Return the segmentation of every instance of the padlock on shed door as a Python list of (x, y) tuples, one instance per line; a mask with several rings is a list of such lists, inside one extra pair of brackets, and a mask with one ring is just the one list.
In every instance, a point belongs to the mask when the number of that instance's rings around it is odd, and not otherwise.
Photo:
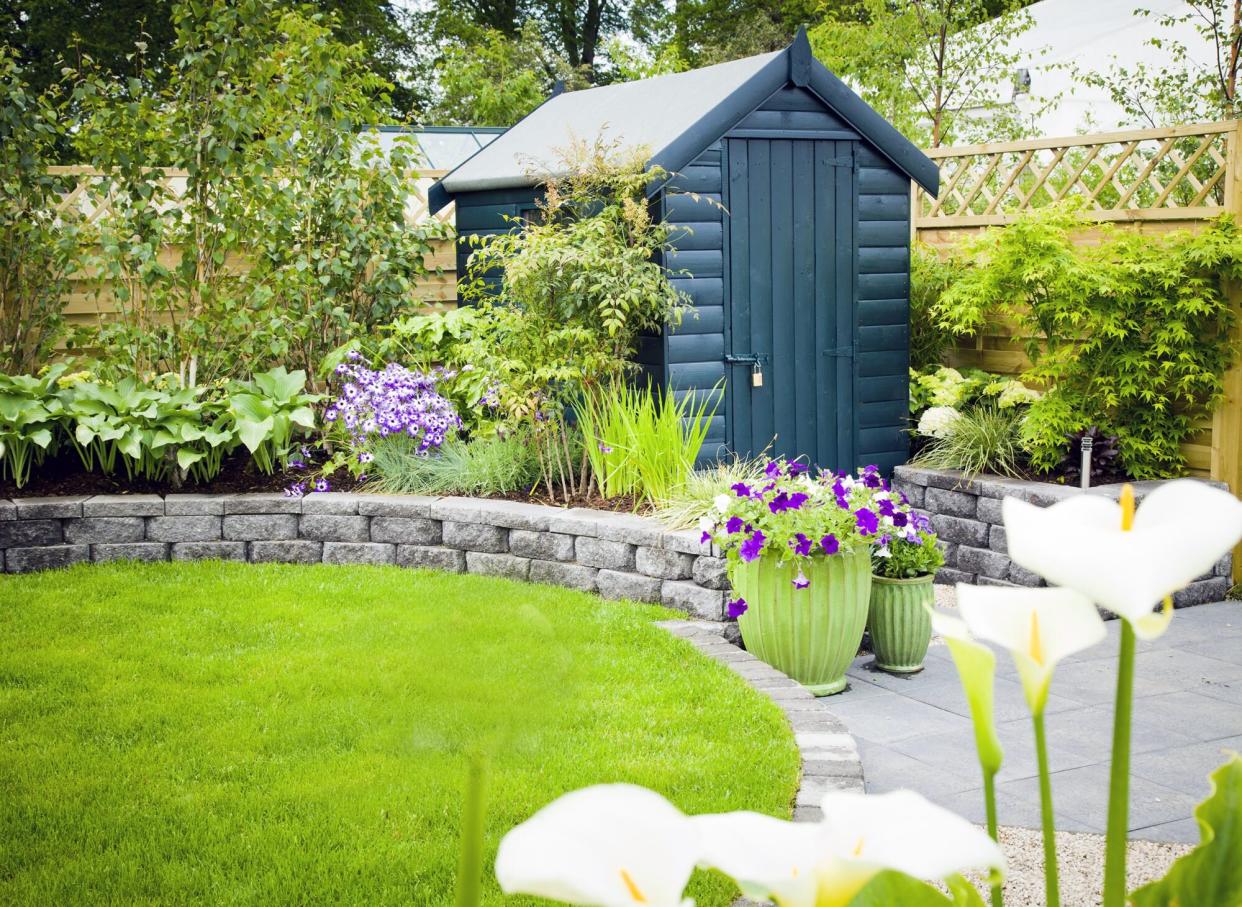
[(759, 361), (755, 361), (752, 365), (752, 387), (759, 388), (763, 386), (763, 374), (761, 364)]

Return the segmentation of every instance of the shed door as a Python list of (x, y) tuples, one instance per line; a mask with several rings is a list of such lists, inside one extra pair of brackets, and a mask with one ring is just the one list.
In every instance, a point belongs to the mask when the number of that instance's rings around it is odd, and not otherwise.
[[(854, 261), (855, 186), (852, 142), (802, 139), (750, 138), (726, 141), (729, 278), (726, 349), (728, 427), (731, 450), (743, 456), (755, 456), (770, 447), (773, 456), (804, 457), (813, 464), (836, 469), (853, 469), (855, 428), (854, 385), (855, 278)], [(761, 386), (754, 386), (755, 362), (762, 376)]]

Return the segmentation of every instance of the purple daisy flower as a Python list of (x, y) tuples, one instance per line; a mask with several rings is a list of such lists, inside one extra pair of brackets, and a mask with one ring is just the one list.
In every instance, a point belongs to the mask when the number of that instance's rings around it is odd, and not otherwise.
[(761, 530), (757, 530), (745, 541), (739, 546), (738, 553), (741, 560), (745, 562), (751, 562), (757, 559), (761, 555), (766, 538), (764, 534)]
[(825, 554), (832, 555), (837, 553), (840, 547), (839, 542), (835, 535), (829, 533), (822, 537), (820, 541), (820, 545)]
[(878, 517), (874, 512), (867, 508), (861, 508), (854, 513), (856, 524), (861, 535), (866, 536), (872, 535), (876, 533), (878, 529)]
[(727, 604), (727, 615), (729, 619), (736, 619), (748, 610), (748, 604), (744, 598), (738, 597), (738, 598), (729, 600)]

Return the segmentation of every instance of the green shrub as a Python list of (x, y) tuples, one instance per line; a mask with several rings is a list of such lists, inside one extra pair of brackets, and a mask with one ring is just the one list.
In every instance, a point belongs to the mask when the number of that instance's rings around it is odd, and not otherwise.
[(17, 487), (23, 486), (28, 480), (32, 467), (38, 465), (54, 447), (57, 440), (57, 431), (64, 411), (61, 402), (55, 395), (56, 380), (65, 370), (64, 365), (56, 365), (41, 377), (0, 375), (0, 475), (5, 475), (12, 479)]
[(1023, 434), (1033, 465), (1042, 472), (1052, 469), (1063, 455), (1066, 436), (1093, 425), (1119, 438), (1125, 470), (1137, 479), (1169, 477), (1185, 471), (1181, 447), (1197, 421), (1209, 414), (1223, 396), (1222, 379), (1236, 355), (1229, 337), (1234, 317), (1223, 291), (1223, 279), (1242, 279), (1242, 234), (1231, 218), (1223, 217), (1198, 234), (1175, 233), (1160, 239), (1103, 226), (1099, 245), (1076, 244), (1073, 234), (1088, 224), (1076, 207), (1059, 206), (1026, 213), (1008, 227), (987, 231), (965, 246), (963, 254), (969, 265), (944, 292), (938, 304), (940, 324), (957, 333), (972, 333), (1001, 318), (1016, 325), (1033, 365), (1022, 378), (1049, 389), (1032, 407)]
[(584, 396), (576, 408), (587, 459), (597, 488), (606, 499), (633, 495), (639, 501), (663, 500), (693, 472), (715, 409), (707, 409), (712, 395), (688, 395), (678, 402), (648, 386), (641, 390), (625, 384), (614, 384), (606, 389)]
[(914, 458), (915, 463), (933, 468), (961, 470), (969, 476), (987, 473), (1018, 477), (1025, 457), (1022, 440), (1022, 428), (1025, 415), (1019, 408), (1003, 409), (988, 404), (965, 409), (942, 437), (933, 438)]
[(914, 243), (911, 249), (910, 301), (909, 326), (910, 368), (920, 370), (934, 368), (941, 363), (946, 349), (952, 343), (953, 333), (942, 325), (937, 316), (940, 297), (960, 274), (962, 265), (954, 258), (943, 258), (934, 250), (922, 243)]
[(539, 479), (539, 466), (536, 454), (528, 439), (516, 434), (477, 438), (467, 441), (454, 438), (446, 441), (434, 454), (419, 453), (417, 442), (402, 434), (390, 436), (375, 444), (372, 449), (374, 460), (369, 464), (372, 478), (367, 485), (368, 490), (383, 493), (491, 495), (530, 490)]

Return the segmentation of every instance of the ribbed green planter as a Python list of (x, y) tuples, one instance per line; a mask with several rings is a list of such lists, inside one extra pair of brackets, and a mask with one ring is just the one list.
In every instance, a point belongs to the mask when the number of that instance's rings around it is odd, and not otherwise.
[(907, 579), (895, 579), (877, 576), (872, 577), (868, 624), (877, 668), (892, 673), (914, 673), (922, 669), (932, 632), (931, 619), (926, 607), (934, 603), (933, 576), (928, 575)]
[[(747, 650), (806, 686), (816, 696), (826, 696), (845, 690), (845, 673), (857, 654), (866, 623), (871, 582), (869, 552), (860, 551), (781, 564), (776, 556), (766, 555), (750, 563), (736, 562), (730, 571), (734, 594), (746, 599), (749, 608), (737, 621)], [(801, 565), (810, 585), (804, 589), (795, 589), (792, 583)]]

